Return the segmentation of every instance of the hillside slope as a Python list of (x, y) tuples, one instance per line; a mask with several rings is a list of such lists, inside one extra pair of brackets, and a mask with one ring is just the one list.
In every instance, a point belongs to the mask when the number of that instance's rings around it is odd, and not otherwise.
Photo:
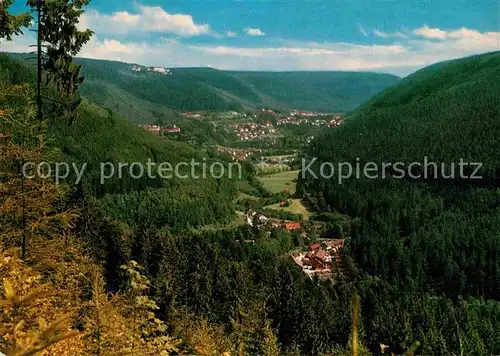
[[(74, 124), (70, 126), (58, 117), (47, 117), (49, 143), (57, 153), (53, 161), (77, 166), (79, 171), (85, 165), (79, 189), (73, 185), (78, 177), (72, 168), (67, 182), (75, 194), (96, 197), (108, 216), (118, 219), (143, 222), (139, 216), (155, 208), (157, 215), (153, 223), (161, 223), (173, 229), (180, 229), (188, 223), (192, 226), (202, 225), (208, 222), (223, 221), (230, 219), (235, 210), (232, 204), (234, 181), (224, 178), (216, 180), (207, 175), (202, 180), (198, 179), (200, 171), (193, 176), (191, 167), (187, 166), (193, 160), (199, 164), (203, 162), (209, 165), (213, 160), (204, 152), (184, 143), (155, 136), (114, 112), (84, 100), (78, 111), (78, 117)], [(0, 81), (16, 84), (33, 82), (34, 71), (21, 62), (0, 54)], [(172, 165), (171, 178), (162, 179), (158, 173), (159, 166), (163, 163)], [(185, 207), (190, 204), (196, 206), (195, 213), (185, 215)], [(176, 165), (182, 162), (184, 166), (180, 167), (178, 175), (174, 174)], [(147, 167), (149, 160), (153, 163), (150, 176)], [(134, 171), (130, 167), (134, 164), (138, 167)], [(132, 203), (136, 209), (129, 209)], [(168, 213), (157, 207), (162, 206)], [(120, 163), (125, 168), (119, 169)]]
[[(109, 108), (136, 123), (151, 123), (155, 121), (153, 113), (160, 113), (174, 118), (174, 112), (204, 110), (220, 111), (231, 110), (251, 110), (262, 107), (287, 110), (296, 109), (330, 112), (348, 112), (377, 93), (399, 81), (398, 77), (393, 75), (367, 72), (342, 72), (338, 71), (310, 72), (263, 72), (225, 71), (208, 68), (177, 68), (171, 69), (172, 76), (142, 71), (137, 73), (132, 70), (133, 65), (120, 62), (79, 58), (78, 62), (83, 64), (83, 70), (86, 80), (81, 89), (82, 95), (97, 104)], [(14, 58), (25, 59), (27, 54), (9, 54)]]
[(315, 152), (322, 158), (335, 158), (354, 162), (357, 156), (363, 161), (411, 162), (422, 159), (426, 156), (439, 162), (451, 162), (458, 161), (462, 158), (484, 163), (485, 169), (495, 169), (500, 167), (500, 152), (496, 149), (500, 123), (498, 106), (500, 89), (497, 76), (500, 71), (500, 52), (496, 52), (438, 64), (424, 69), (404, 79), (398, 84), (384, 91), (370, 100), (346, 119), (346, 123), (341, 130), (327, 131), (317, 144), (322, 146), (323, 151), (316, 147)]
[(403, 79), (395, 85), (379, 93), (365, 103), (362, 107), (380, 108), (400, 105), (408, 103), (412, 101), (423, 99), (431, 95), (448, 90), (456, 86), (461, 87), (472, 86), (482, 81), (486, 78), (494, 79), (499, 74), (498, 69), (498, 52), (493, 52), (487, 54), (469, 57), (437, 63), (422, 69), (410, 76)]
[[(346, 120), (344, 127), (326, 132), (314, 142), (309, 153), (310, 158), (318, 158), (313, 170), (318, 176), (320, 164), (324, 162), (350, 162), (354, 168), (358, 158), (361, 167), (359, 180), (352, 176), (339, 184), (337, 172), (332, 179), (316, 178), (309, 171), (299, 183), (299, 190), (317, 209), (339, 211), (357, 218), (353, 226), (352, 255), (364, 270), (408, 291), (432, 291), (450, 296), (469, 295), (500, 299), (500, 262), (497, 257), (500, 252), (500, 192), (499, 188), (500, 154), (498, 139), (500, 135), (500, 84), (497, 79), (500, 72), (500, 51), (442, 63), (423, 69), (372, 99)], [(476, 167), (466, 167), (461, 175), (459, 165), (461, 158), (465, 163), (483, 163), (478, 173), (483, 179), (469, 179)], [(403, 176), (393, 168), (387, 169), (383, 178), (383, 164), (402, 162)], [(378, 165), (364, 176), (362, 167), (369, 162)], [(425, 178), (425, 156), (429, 164)], [(409, 167), (414, 162), (422, 166)]]
[[(144, 106), (144, 101), (163, 106), (164, 110), (156, 108), (159, 112), (169, 111), (208, 110), (254, 109), (258, 107), (272, 107), (278, 109), (299, 109), (338, 112), (343, 112), (351, 110), (373, 95), (398, 81), (398, 77), (386, 74), (349, 72), (233, 72), (204, 68), (174, 68), (171, 75), (166, 76), (159, 74), (131, 71), (132, 65), (122, 63), (85, 59), (81, 59), (87, 80), (82, 90), (83, 94), (101, 105), (106, 105), (136, 122), (144, 121), (144, 116), (150, 115), (151, 108)], [(109, 97), (116, 97), (108, 92), (117, 88), (138, 99), (129, 98), (126, 105), (141, 109), (142, 114), (138, 115), (123, 107), (123, 102), (103, 101)]]
[(272, 102), (281, 103), (281, 107), (288, 108), (294, 108), (335, 112), (343, 112), (350, 111), (375, 94), (397, 82), (398, 78), (391, 75), (366, 72), (229, 72), (258, 93), (262, 106), (274, 106)]

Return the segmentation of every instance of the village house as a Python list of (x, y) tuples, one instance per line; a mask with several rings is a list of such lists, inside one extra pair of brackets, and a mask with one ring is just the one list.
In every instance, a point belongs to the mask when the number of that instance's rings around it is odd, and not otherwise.
[(174, 127), (170, 128), (164, 128), (162, 131), (165, 133), (180, 133), (181, 131), (181, 130), (178, 126), (177, 128), (174, 124)]
[(300, 222), (287, 222), (282, 225), (287, 231), (292, 231), (297, 230), (301, 228), (301, 226)]
[(343, 248), (344, 248), (344, 239), (334, 239), (336, 240), (332, 240), (325, 242), (326, 248), (326, 250), (335, 253), (339, 250)]
[(315, 243), (310, 244), (308, 248), (309, 251), (313, 251), (319, 249), (321, 246), (319, 242), (315, 242)]
[(247, 224), (253, 227), (254, 225), (254, 221), (257, 221), (258, 224), (263, 224), (267, 222), (268, 220), (268, 218), (264, 215), (256, 212), (252, 210), (249, 210), (246, 215), (246, 220)]
[(241, 161), (246, 159), (252, 155), (263, 151), (260, 149), (250, 148), (246, 149), (242, 149), (232, 148), (221, 146), (216, 146), (216, 149), (220, 152), (222, 152), (230, 155), (231, 156), (233, 160), (237, 160)]
[[(293, 260), (302, 270), (305, 274), (311, 278), (314, 276), (324, 280), (331, 280), (333, 275), (332, 272), (332, 264), (336, 263), (337, 267), (341, 263), (340, 256), (338, 251), (344, 247), (344, 239), (337, 239), (335, 240), (328, 240), (323, 243), (317, 242), (311, 243), (308, 247), (307, 253), (303, 252), (296, 253), (291, 256)], [(326, 247), (325, 250), (322, 245)]]
[(320, 270), (324, 269), (329, 268), (332, 260), (330, 255), (326, 251), (321, 248), (319, 243), (314, 243), (309, 246), (309, 250), (307, 254), (303, 257), (302, 264), (305, 266), (311, 266), (312, 269), (316, 270)]
[(327, 268), (329, 263), (331, 263), (331, 256), (324, 250), (320, 248), (320, 249), (316, 250), (313, 257), (312, 262), (313, 267), (316, 269), (323, 269)]

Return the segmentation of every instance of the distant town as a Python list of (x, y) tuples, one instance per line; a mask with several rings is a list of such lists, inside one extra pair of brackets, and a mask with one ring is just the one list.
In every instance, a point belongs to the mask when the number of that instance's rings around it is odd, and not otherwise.
[[(280, 112), (269, 109), (261, 109), (261, 111), (256, 113), (249, 113), (233, 111), (212, 113), (204, 111), (194, 112), (193, 111), (181, 113), (180, 117), (185, 119), (210, 121), (214, 127), (222, 127), (228, 130), (234, 134), (237, 141), (254, 141), (268, 139), (274, 139), (282, 135), (282, 128), (293, 126), (307, 125), (313, 127), (319, 127), (331, 128), (339, 126), (345, 122), (342, 114), (334, 113), (326, 113), (294, 110), (287, 112)], [(180, 133), (182, 129), (174, 125), (168, 126), (162, 126), (154, 124), (140, 125), (138, 126), (157, 135), (163, 135)], [(150, 69), (152, 71), (159, 71), (160, 69)]]

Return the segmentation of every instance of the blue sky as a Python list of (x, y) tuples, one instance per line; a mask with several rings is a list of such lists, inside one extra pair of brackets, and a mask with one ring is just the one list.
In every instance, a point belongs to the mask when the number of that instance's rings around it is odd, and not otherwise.
[[(388, 72), (404, 76), (423, 66), (443, 60), (500, 49), (499, 21), (500, 17), (499, 0), (464, 1), (456, 0), (356, 0), (277, 0), (271, 1), (235, 0), (93, 0), (81, 22), (81, 26), (93, 29), (97, 33), (82, 52), (82, 56), (115, 60), (150, 65), (179, 66), (209, 66), (222, 69), (249, 70), (360, 70)], [(15, 39), (14, 43), (0, 43), (5, 50), (22, 51), (31, 39), (27, 31), (25, 37)], [(16, 0), (12, 12), (23, 12), (25, 0)]]

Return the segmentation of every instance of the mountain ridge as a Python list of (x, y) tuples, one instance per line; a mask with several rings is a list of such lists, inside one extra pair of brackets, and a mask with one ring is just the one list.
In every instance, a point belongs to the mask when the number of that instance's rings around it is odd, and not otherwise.
[[(172, 74), (167, 76), (158, 73), (132, 72), (132, 65), (122, 62), (104, 61), (89, 59), (77, 59), (83, 66), (87, 84), (93, 84), (97, 80), (115, 85), (139, 98), (175, 111), (209, 110), (213, 111), (236, 110), (251, 110), (263, 107), (288, 110), (293, 109), (334, 112), (346, 112), (353, 109), (376, 93), (400, 80), (398, 76), (369, 72), (335, 71), (303, 71), (289, 72), (227, 71), (206, 67), (182, 67), (170, 69)], [(81, 91), (85, 95), (92, 96), (84, 84)], [(92, 97), (93, 101), (101, 104), (98, 97)], [(302, 89), (297, 93), (297, 86), (300, 83)], [(102, 90), (106, 90), (106, 85), (101, 85)], [(127, 114), (118, 110), (122, 115)]]
[[(81, 88), (81, 94), (96, 104), (106, 106), (136, 123), (153, 123), (154, 119), (153, 111), (172, 116), (174, 112), (193, 111), (254, 111), (263, 107), (287, 111), (293, 109), (342, 113), (349, 112), (380, 91), (399, 81), (399, 77), (389, 74), (370, 72), (336, 71), (228, 71), (205, 67), (186, 67), (170, 68), (170, 75), (132, 69), (140, 65), (123, 62), (82, 58), (76, 58), (77, 62), (83, 65), (82, 72), (86, 79)], [(20, 53), (8, 53), (18, 59), (26, 59), (28, 55)], [(121, 95), (115, 95), (118, 88)], [(140, 66), (144, 69), (149, 67)]]

